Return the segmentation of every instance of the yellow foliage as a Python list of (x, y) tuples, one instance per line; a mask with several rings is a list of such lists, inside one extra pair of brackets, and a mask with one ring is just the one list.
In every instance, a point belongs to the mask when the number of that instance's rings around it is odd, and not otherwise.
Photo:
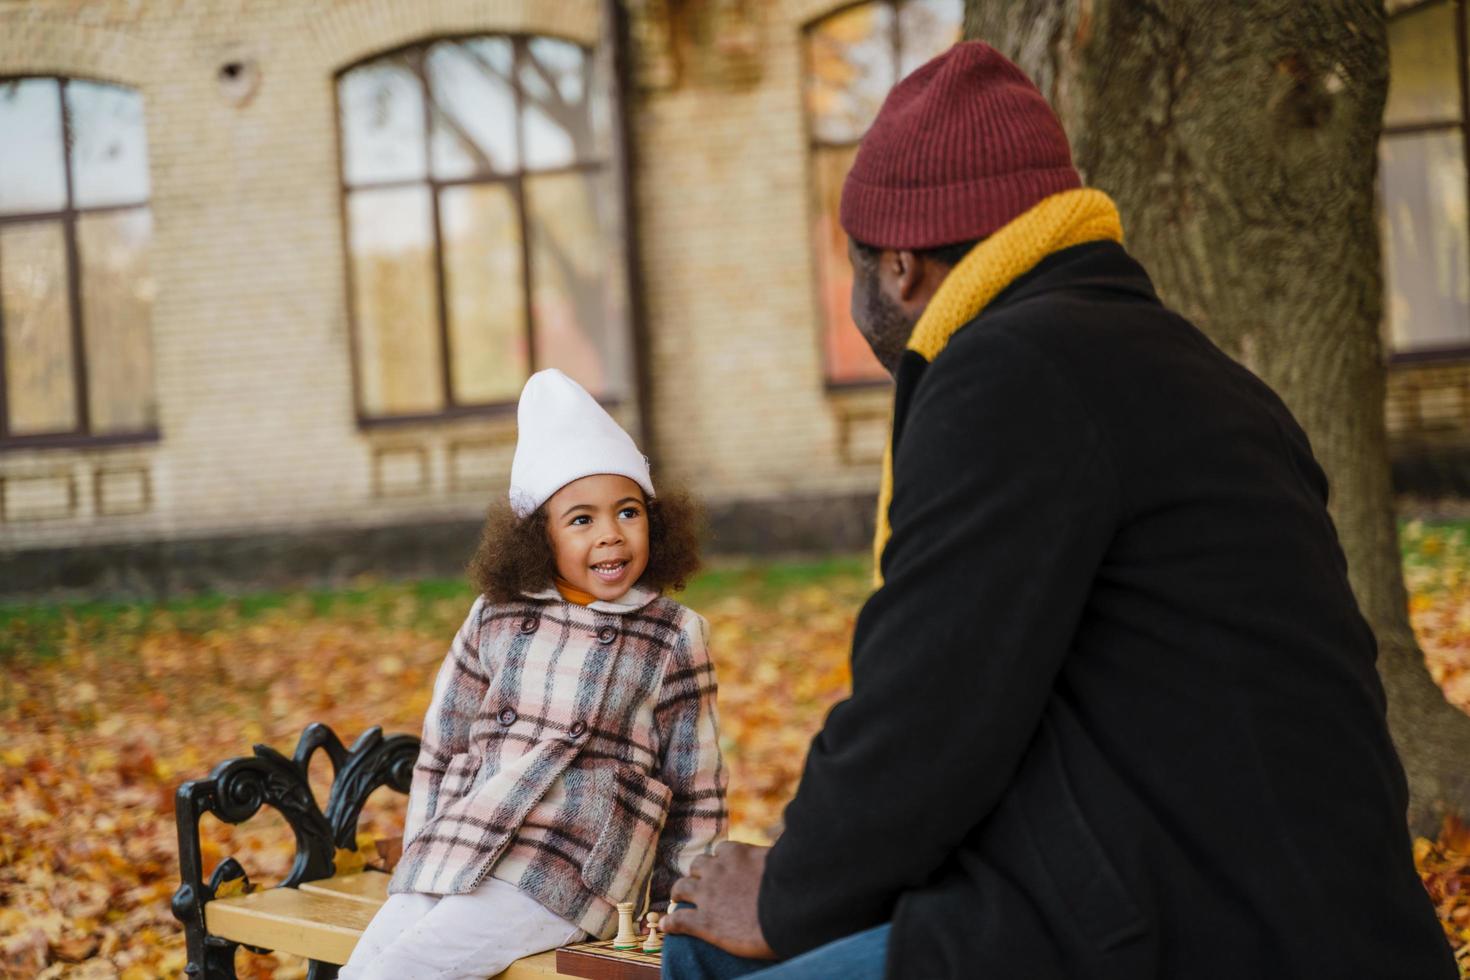
[(365, 852), (361, 850), (341, 848), (335, 850), (334, 861), (334, 869), (336, 874), (350, 874), (362, 871), (366, 863)]
[[(6, 662), (0, 692), (0, 976), (178, 976), (184, 961), (182, 938), (167, 901), (178, 880), (172, 794), (183, 779), (206, 777), (212, 765), (264, 742), (290, 754), (300, 731), (313, 720), (329, 723), (347, 743), (374, 723), (390, 732), (417, 732), (450, 637), (469, 604), (468, 597), (437, 600), (431, 627), (410, 617), (349, 608), (318, 612), (306, 598), (240, 623), (225, 614), (206, 632), (165, 611), (135, 614), (126, 643), (68, 624), (59, 650), (44, 657), (21, 654)], [(859, 568), (773, 594), (736, 584), (698, 598), (695, 607), (709, 619), (720, 688), (719, 709), (731, 782), (732, 837), (767, 843), (779, 833), (782, 809), (796, 787), (810, 737), (850, 683), (847, 660), (855, 612), (867, 593), (866, 576)], [(1412, 618), (1431, 664), (1457, 704), (1470, 705), (1470, 548), (1460, 539), (1421, 529), (1418, 540), (1440, 540), (1439, 564), (1411, 566)], [(228, 855), (238, 859), (258, 887), (272, 885), (289, 870), (294, 838), (285, 822), (268, 809), (241, 828), (207, 819), (202, 823), (205, 876)], [(1438, 841), (1416, 841), (1414, 855), (1456, 948), (1470, 952), (1470, 880), (1459, 880), (1470, 861), (1468, 835), (1455, 831)], [(380, 790), (364, 810), (356, 848), (337, 851), (338, 870), (356, 869), (376, 855), (371, 840), (401, 834), (404, 799)], [(302, 977), (301, 960), (240, 953), (241, 977)], [(222, 888), (222, 896), (244, 890), (240, 881)]]
[(236, 878), (221, 883), (215, 894), (215, 898), (223, 899), (241, 896), (247, 893), (245, 878)]

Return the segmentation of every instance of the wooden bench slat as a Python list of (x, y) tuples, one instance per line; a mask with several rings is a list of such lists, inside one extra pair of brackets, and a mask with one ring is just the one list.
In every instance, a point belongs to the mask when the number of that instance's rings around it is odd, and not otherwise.
[[(248, 895), (211, 901), (204, 906), (209, 933), (234, 941), (337, 964), (345, 963), (363, 932), (386, 896), (387, 876), (375, 871), (312, 882), (313, 887), (265, 889)], [(576, 980), (557, 970), (554, 950), (518, 960), (493, 980)], [(369, 897), (379, 888), (381, 897)]]
[(239, 942), (338, 964), (345, 963), (362, 932), (373, 918), (377, 908), (359, 901), (289, 888), (272, 888), (241, 896), (211, 901), (205, 905), (206, 924), (210, 933)]
[(336, 876), (331, 878), (302, 883), (298, 889), (302, 891), (329, 895), (369, 904), (375, 909), (386, 901), (388, 884), (392, 876), (372, 869), (361, 872)]
[(492, 980), (578, 980), (580, 979), (557, 971), (555, 951), (547, 951), (517, 961)]

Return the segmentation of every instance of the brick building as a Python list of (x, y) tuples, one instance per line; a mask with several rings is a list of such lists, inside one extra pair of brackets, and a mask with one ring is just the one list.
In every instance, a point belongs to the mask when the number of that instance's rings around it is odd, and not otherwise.
[[(139, 0), (7, 0), (0, 16), (0, 591), (188, 587), (294, 571), (447, 570), (463, 559), (488, 496), (503, 491), (514, 441), (514, 396), (529, 370), (560, 365), (597, 392), (651, 451), (658, 478), (683, 483), (708, 502), (719, 544), (733, 550), (862, 543), (886, 432), (888, 390), (846, 319), (846, 265), (834, 202), (854, 146), (892, 82), (958, 36), (961, 0), (720, 0), (691, 4), (594, 0), (390, 0), (150, 2)], [(1405, 458), (1435, 479), (1470, 445), (1464, 150), (1465, 15), (1460, 0), (1435, 0), (1396, 15), (1395, 45), (1444, 48), (1438, 22), (1449, 12), (1455, 57), (1423, 80), (1427, 92), (1456, 80), (1451, 102), (1394, 92), (1408, 115), (1388, 139), (1385, 195), (1410, 211), (1384, 210), (1396, 296), (1434, 295), (1425, 305), (1398, 303), (1390, 419)], [(1428, 219), (1460, 253), (1439, 279), (1414, 279), (1405, 231)], [(1426, 165), (1442, 176), (1444, 200), (1415, 197)], [(1414, 155), (1429, 133), (1437, 156)]]
[(1389, 0), (1390, 87), (1380, 154), (1380, 208), (1386, 282), (1384, 340), (1389, 359), (1387, 419), (1398, 487), (1415, 493), (1470, 495), (1470, 205), (1470, 29), (1466, 0)]

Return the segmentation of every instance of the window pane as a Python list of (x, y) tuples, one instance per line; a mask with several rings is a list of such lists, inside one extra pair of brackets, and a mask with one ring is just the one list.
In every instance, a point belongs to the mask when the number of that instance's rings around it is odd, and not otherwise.
[(72, 340), (63, 231), (60, 221), (0, 226), (0, 327), (3, 331), (9, 426), (13, 435), (71, 431), (77, 427), (78, 417), (75, 395)]
[(838, 223), (838, 206), (842, 183), (856, 155), (856, 147), (820, 148), (813, 149), (814, 186), (815, 192), (813, 231), (827, 375), (835, 383), (888, 378), (853, 323), (850, 314), (850, 294), (853, 275), (847, 252), (847, 237)]
[(537, 367), (559, 367), (602, 398), (625, 394), (628, 369), (626, 302), (617, 272), (621, 267), (610, 230), (615, 227), (610, 209), (617, 198), (599, 176), (576, 173), (532, 177), (526, 181), (527, 221), (532, 267), (532, 304)]
[(963, 15), (963, 0), (906, 0), (899, 9), (900, 75), (904, 76), (947, 49), (960, 40)]
[(458, 404), (483, 404), (515, 400), (529, 372), (519, 220), (511, 190), (502, 184), (447, 188), (440, 196), (446, 298), (450, 338), (452, 384)]
[(343, 144), (343, 171), (348, 184), (419, 178), (426, 176), (426, 152), (423, 90), (417, 75), (405, 56), (391, 56), (355, 68), (343, 75), (339, 83), (339, 94)]
[(71, 128), (74, 203), (78, 208), (145, 202), (150, 194), (142, 96), (137, 92), (117, 86), (72, 80), (64, 86)]
[(515, 98), (511, 83), (513, 55), (511, 42), (504, 38), (482, 38), (459, 42), (442, 42), (430, 48), (426, 63), (433, 104), (432, 153), (434, 174), (444, 179), (511, 171), (518, 165), (515, 141)]
[(592, 159), (595, 155), (589, 111), (589, 91), (591, 87), (591, 61), (579, 45), (546, 38), (535, 38), (526, 43), (519, 75), (524, 98), (522, 123), (527, 167), (541, 169), (558, 167)]
[(60, 210), (66, 207), (66, 193), (59, 86), (53, 78), (0, 81), (0, 213), (18, 213)]
[(429, 189), (421, 187), (352, 192), (348, 202), (354, 309), (361, 408), (369, 416), (433, 412), (443, 410), (442, 366), (435, 282), (435, 264)]
[(1389, 137), (1381, 143), (1383, 235), (1387, 283), (1386, 311), (1392, 347), (1396, 352), (1470, 345), (1470, 234), (1467, 230), (1466, 176), (1462, 137), (1458, 131)]
[(1389, 90), (1384, 122), (1386, 126), (1456, 120), (1460, 114), (1458, 73), (1456, 63), (1456, 29), (1453, 5), (1448, 2), (1440, 2), (1409, 14), (1394, 18), (1389, 24), (1390, 70)]
[(591, 128), (592, 154), (596, 160), (603, 161), (612, 157), (612, 148), (614, 144), (614, 127), (617, 121), (614, 112), (614, 94), (616, 90), (615, 66), (610, 45), (604, 44), (594, 48), (591, 57), (588, 108), (589, 124)]
[(828, 142), (855, 142), (864, 134), (894, 83), (895, 64), (893, 10), (888, 4), (872, 2), (826, 17), (807, 32), (807, 100), (814, 138)]
[(91, 430), (99, 434), (148, 430), (156, 424), (151, 327), (154, 286), (149, 261), (152, 224), (149, 208), (79, 216), (77, 229), (81, 266), (82, 307)]

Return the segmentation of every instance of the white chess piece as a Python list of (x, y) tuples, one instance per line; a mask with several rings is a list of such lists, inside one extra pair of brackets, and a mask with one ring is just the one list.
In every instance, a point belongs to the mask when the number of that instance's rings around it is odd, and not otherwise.
[(646, 917), (648, 932), (642, 946), (643, 952), (648, 953), (660, 952), (662, 947), (662, 934), (660, 928), (660, 915), (656, 912), (649, 912)]
[(616, 905), (618, 916), (618, 931), (612, 943), (613, 949), (626, 950), (637, 949), (639, 941), (634, 924), (634, 902), (621, 902)]

